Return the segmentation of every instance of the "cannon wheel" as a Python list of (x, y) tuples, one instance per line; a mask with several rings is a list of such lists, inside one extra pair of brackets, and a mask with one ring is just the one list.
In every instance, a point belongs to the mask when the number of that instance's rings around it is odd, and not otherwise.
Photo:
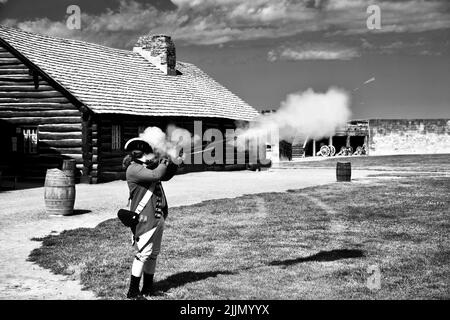
[(329, 146), (330, 150), (330, 156), (335, 156), (336, 152), (336, 148), (332, 145)]
[(326, 157), (330, 156), (330, 149), (329, 147), (324, 145), (324, 147), (323, 145), (320, 149), (320, 152), (322, 156)]

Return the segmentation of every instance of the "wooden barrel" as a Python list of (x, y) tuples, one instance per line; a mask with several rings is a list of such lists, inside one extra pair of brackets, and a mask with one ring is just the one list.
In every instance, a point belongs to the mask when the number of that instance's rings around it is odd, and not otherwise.
[(65, 159), (67, 160), (63, 160), (62, 171), (71, 179), (71, 183), (74, 184), (75, 184), (75, 180), (76, 164), (76, 160), (72, 159)]
[(48, 169), (46, 174), (44, 195), (46, 211), (48, 214), (55, 215), (69, 215), (73, 213), (73, 211), (75, 200), (75, 185), (73, 179), (65, 174), (62, 170), (56, 169)]
[(337, 162), (336, 173), (337, 182), (338, 181), (351, 181), (351, 163), (349, 162)]

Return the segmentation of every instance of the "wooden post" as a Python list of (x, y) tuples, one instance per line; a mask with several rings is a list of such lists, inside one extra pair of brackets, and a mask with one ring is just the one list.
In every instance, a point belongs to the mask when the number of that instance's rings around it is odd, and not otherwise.
[(91, 175), (90, 175), (92, 167), (93, 151), (92, 140), (92, 116), (90, 112), (85, 112), (82, 116), (82, 144), (83, 166), (82, 175), (80, 183), (91, 183)]
[(366, 155), (370, 154), (369, 153), (369, 145), (368, 141), (369, 142), (368, 136), (367, 134), (364, 138), (364, 143), (366, 150)]
[(333, 145), (333, 136), (330, 136), (329, 139), (329, 146)]
[(350, 143), (350, 136), (347, 135), (346, 140), (346, 146), (347, 148), (351, 146)]
[(315, 139), (312, 140), (313, 146), (313, 157), (317, 156), (316, 155), (316, 143)]

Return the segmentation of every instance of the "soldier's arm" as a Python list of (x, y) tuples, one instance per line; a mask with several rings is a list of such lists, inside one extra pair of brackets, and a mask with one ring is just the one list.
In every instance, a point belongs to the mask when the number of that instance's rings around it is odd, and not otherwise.
[(161, 181), (168, 181), (177, 173), (178, 167), (177, 165), (172, 162), (170, 162), (167, 168), (166, 174), (162, 177)]
[(146, 183), (150, 183), (158, 181), (160, 181), (162, 177), (163, 177), (167, 170), (167, 165), (162, 163), (157, 166), (159, 167), (152, 170), (148, 169), (143, 166), (134, 174), (133, 175), (133, 179), (137, 182)]

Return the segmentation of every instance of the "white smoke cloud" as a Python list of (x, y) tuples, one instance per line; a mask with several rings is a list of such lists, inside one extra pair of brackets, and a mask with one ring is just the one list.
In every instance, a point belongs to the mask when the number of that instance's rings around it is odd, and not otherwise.
[[(192, 143), (197, 143), (201, 139), (198, 135), (193, 136), (188, 130), (176, 127), (175, 125), (169, 125), (167, 128), (165, 133), (158, 127), (147, 127), (144, 132), (139, 135), (139, 137), (149, 143), (155, 152), (161, 155), (169, 156), (173, 160), (177, 158), (181, 149), (190, 148)], [(187, 150), (183, 150), (185, 154)]]
[(274, 130), (278, 131), (280, 139), (291, 141), (297, 137), (317, 139), (333, 135), (339, 127), (345, 125), (350, 118), (351, 114), (350, 105), (350, 96), (346, 91), (331, 86), (326, 93), (316, 93), (311, 88), (302, 93), (295, 93), (289, 94), (276, 112), (262, 115), (248, 127), (239, 129), (238, 134), (241, 138), (253, 139), (256, 138), (266, 138), (269, 131)]

